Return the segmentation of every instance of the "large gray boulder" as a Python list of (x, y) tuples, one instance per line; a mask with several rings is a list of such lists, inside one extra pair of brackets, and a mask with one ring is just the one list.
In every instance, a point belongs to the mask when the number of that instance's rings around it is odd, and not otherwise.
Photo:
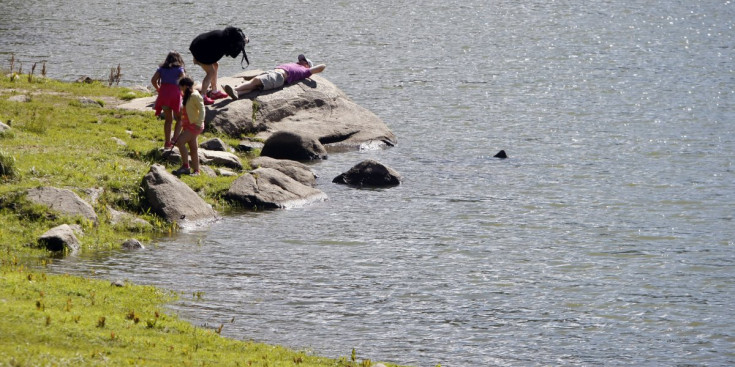
[[(225, 99), (215, 104), (215, 108), (208, 111), (207, 121), (217, 130), (236, 137), (245, 134), (258, 133), (257, 137), (264, 140), (274, 133), (283, 130), (298, 131), (315, 137), (330, 151), (339, 151), (354, 150), (395, 145), (397, 141), (395, 136), (388, 128), (382, 120), (370, 111), (356, 104), (331, 82), (319, 75), (313, 75), (309, 79), (274, 90), (253, 92), (243, 95), (236, 101)], [(252, 72), (229, 78), (221, 78), (220, 84), (240, 84), (247, 77), (252, 77)]]
[(80, 247), (80, 243), (76, 236), (72, 227), (67, 224), (61, 225), (50, 229), (38, 238), (38, 245), (41, 247), (54, 252), (66, 250), (72, 253), (78, 251)]
[(305, 185), (313, 187), (316, 186), (316, 174), (306, 165), (297, 161), (277, 159), (261, 156), (251, 160), (250, 163), (253, 168), (270, 168), (275, 169), (285, 174), (295, 180)]
[(147, 200), (154, 212), (161, 216), (167, 221), (179, 223), (211, 219), (216, 218), (216, 211), (200, 197), (187, 185), (172, 174), (165, 170), (165, 166), (154, 164), (151, 168), (148, 174), (144, 176), (142, 184)]
[(82, 199), (75, 193), (70, 190), (51, 187), (41, 187), (31, 189), (27, 191), (27, 199), (32, 202), (46, 206), (64, 215), (73, 216), (81, 216), (97, 224), (98, 222), (98, 217), (91, 205)]
[(284, 131), (278, 131), (271, 135), (265, 142), (260, 155), (278, 159), (286, 159), (300, 161), (307, 161), (325, 159), (327, 158), (327, 152), (325, 148), (316, 137), (312, 136), (307, 133), (282, 130)]
[(402, 178), (396, 171), (374, 160), (368, 159), (354, 166), (348, 171), (339, 175), (333, 179), (333, 183), (344, 184), (357, 187), (387, 187), (396, 186), (400, 184)]
[(305, 205), (312, 202), (326, 200), (326, 194), (319, 190), (301, 183), (274, 168), (258, 168), (240, 177), (234, 181), (226, 195), (227, 199), (247, 208), (288, 208)]

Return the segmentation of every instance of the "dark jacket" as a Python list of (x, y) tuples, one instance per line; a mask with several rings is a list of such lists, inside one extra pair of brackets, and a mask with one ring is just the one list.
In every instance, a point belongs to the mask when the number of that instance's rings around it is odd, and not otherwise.
[(245, 42), (244, 35), (241, 30), (233, 27), (228, 27), (223, 30), (216, 30), (200, 34), (193, 40), (189, 48), (195, 60), (202, 64), (212, 64), (219, 61), (225, 55), (236, 58), (240, 52), (244, 52)]

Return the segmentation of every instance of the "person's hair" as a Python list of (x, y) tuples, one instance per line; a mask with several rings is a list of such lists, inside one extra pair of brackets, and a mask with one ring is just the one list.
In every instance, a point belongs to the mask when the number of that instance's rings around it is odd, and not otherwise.
[[(227, 26), (223, 32), (226, 39), (228, 40), (229, 44), (227, 47), (226, 54), (234, 58), (242, 52), (241, 67), (244, 60), (249, 66), (249, 61), (245, 50), (245, 46), (249, 40), (240, 28), (236, 28), (231, 26)], [(245, 69), (244, 65), (242, 69)]]
[(163, 63), (162, 62), (159, 66), (163, 68), (184, 67), (184, 63), (183, 59), (179, 53), (175, 51), (170, 51), (172, 52), (169, 52), (166, 58)]
[(179, 86), (183, 86), (187, 88), (184, 92), (183, 99), (183, 106), (187, 103), (189, 98), (193, 92), (194, 80), (187, 76), (182, 78), (181, 78), (178, 83)]

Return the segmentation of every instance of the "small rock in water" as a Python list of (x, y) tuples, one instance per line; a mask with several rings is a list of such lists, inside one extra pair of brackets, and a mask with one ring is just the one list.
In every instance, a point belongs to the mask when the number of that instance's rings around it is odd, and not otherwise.
[(493, 157), (503, 159), (508, 158), (506, 152), (503, 150), (500, 151)]

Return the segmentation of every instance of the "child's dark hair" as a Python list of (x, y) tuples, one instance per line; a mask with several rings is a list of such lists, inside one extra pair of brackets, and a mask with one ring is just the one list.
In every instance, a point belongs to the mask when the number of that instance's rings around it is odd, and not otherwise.
[(187, 102), (193, 91), (194, 81), (190, 77), (186, 76), (186, 77), (181, 78), (178, 83), (179, 86), (183, 86), (187, 88), (184, 92), (183, 99), (183, 105), (185, 106)]
[(180, 54), (176, 51), (173, 51), (169, 52), (164, 62), (162, 64), (158, 65), (163, 68), (182, 67), (184, 67), (184, 63), (183, 59)]

